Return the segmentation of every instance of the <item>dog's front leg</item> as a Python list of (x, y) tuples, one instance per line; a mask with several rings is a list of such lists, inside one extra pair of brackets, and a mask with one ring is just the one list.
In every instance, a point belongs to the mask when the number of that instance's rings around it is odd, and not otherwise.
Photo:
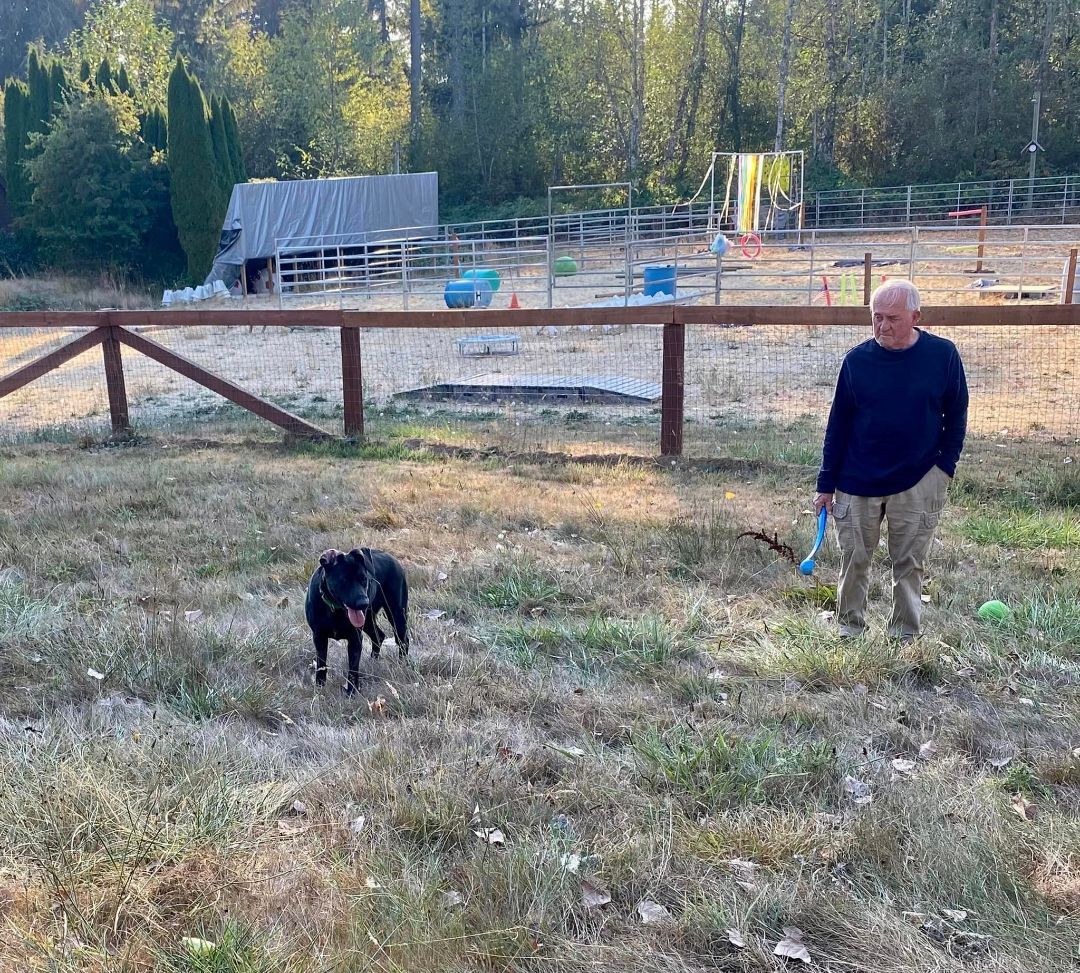
[(362, 650), (362, 636), (360, 631), (353, 629), (348, 638), (348, 679), (346, 691), (349, 696), (359, 690), (359, 666)]
[(316, 655), (316, 665), (315, 682), (317, 686), (321, 686), (325, 685), (327, 670), (328, 638), (326, 635), (320, 633), (313, 636)]

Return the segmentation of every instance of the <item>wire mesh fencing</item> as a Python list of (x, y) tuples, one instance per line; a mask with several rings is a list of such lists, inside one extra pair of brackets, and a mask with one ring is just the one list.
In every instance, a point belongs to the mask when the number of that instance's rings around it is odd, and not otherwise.
[[(663, 423), (677, 416), (685, 456), (762, 458), (815, 465), (836, 378), (845, 352), (871, 335), (867, 324), (678, 324), (678, 361), (673, 368), (672, 324), (642, 323), (506, 324), (518, 320), (503, 314), (500, 328), (429, 326), (420, 314), (375, 327), (191, 325), (98, 328), (128, 335), (117, 347), (126, 413), (137, 431), (245, 430), (258, 421), (248, 410), (301, 433), (365, 434), (370, 441), (453, 445), (507, 451), (660, 452)], [(1080, 330), (1074, 325), (997, 325), (984, 318), (978, 324), (931, 329), (955, 341), (965, 362), (970, 393), (969, 436), (994, 448), (1045, 464), (1071, 461), (1080, 446)], [(94, 328), (0, 327), (0, 439), (107, 431), (115, 423), (116, 377), (106, 382), (107, 344), (96, 344), (26, 383), (20, 383), (42, 358), (95, 335)], [(849, 323), (865, 312), (849, 308)]]
[[(811, 464), (816, 464), (837, 376), (846, 351), (870, 337), (870, 327), (744, 327), (688, 326), (686, 342), (685, 453), (690, 456), (770, 457)], [(991, 444), (997, 449), (1043, 455), (1046, 462), (1080, 461), (1080, 330), (1067, 326), (998, 327), (991, 325), (931, 329), (956, 343), (964, 363), (970, 398), (968, 425), (970, 441)]]

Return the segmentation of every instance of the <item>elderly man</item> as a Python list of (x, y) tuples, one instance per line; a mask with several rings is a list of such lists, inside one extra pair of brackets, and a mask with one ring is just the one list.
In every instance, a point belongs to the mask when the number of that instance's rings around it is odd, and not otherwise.
[(878, 287), (871, 299), (873, 337), (849, 351), (842, 362), (828, 421), (815, 499), (815, 513), (825, 506), (834, 518), (841, 554), (837, 615), (842, 636), (863, 634), (872, 555), (878, 546), (882, 520), (888, 520), (888, 546), (893, 579), (889, 634), (908, 642), (919, 636), (923, 567), (965, 439), (968, 395), (963, 364), (954, 343), (917, 328), (921, 314), (918, 288), (906, 280), (891, 280)]

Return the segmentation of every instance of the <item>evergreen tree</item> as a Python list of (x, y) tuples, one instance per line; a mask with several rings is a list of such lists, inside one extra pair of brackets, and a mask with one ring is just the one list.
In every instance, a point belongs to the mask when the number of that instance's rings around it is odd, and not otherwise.
[(28, 136), (30, 101), (28, 88), (21, 82), (11, 78), (5, 87), (4, 94), (5, 173), (9, 204), (17, 215), (23, 212), (29, 203), (31, 190), (29, 176), (24, 167), (26, 155), (25, 149)]
[(227, 136), (221, 99), (217, 94), (211, 97), (210, 129), (220, 189), (227, 200), (235, 181), (231, 159), (228, 149)]
[(217, 250), (224, 213), (217, 167), (205, 100), (199, 82), (189, 74), (179, 56), (170, 75), (168, 90), (168, 131), (167, 148), (172, 210), (180, 241), (186, 255), (189, 279), (201, 281), (209, 271)]
[(116, 88), (118, 92), (130, 95), (133, 91), (125, 68), (122, 64), (116, 76)]
[(164, 151), (167, 147), (167, 129), (165, 119), (160, 109), (156, 106), (141, 120), (141, 135), (143, 140), (152, 151)]
[(60, 61), (52, 61), (50, 72), (50, 87), (51, 113), (55, 114), (63, 104), (68, 90), (66, 75)]
[(102, 60), (96, 73), (95, 80), (96, 86), (101, 92), (106, 94), (115, 92), (112, 76), (111, 67), (107, 58)]
[(79, 78), (82, 83), (89, 85), (91, 80), (91, 68), (89, 62), (85, 59), (83, 59), (80, 65), (79, 74)]
[(44, 133), (47, 129), (52, 107), (50, 72), (48, 68), (42, 64), (35, 50), (31, 49), (29, 54), (27, 71), (29, 96), (29, 108), (27, 134)]
[(224, 96), (222, 100), (225, 127), (229, 154), (232, 165), (234, 183), (242, 183), (247, 181), (247, 175), (236, 117), (227, 96)]

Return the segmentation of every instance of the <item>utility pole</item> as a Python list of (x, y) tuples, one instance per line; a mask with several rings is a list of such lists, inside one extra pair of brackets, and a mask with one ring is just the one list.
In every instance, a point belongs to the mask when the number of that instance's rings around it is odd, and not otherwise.
[(1032, 101), (1033, 105), (1032, 138), (1026, 149), (1029, 156), (1029, 167), (1028, 210), (1032, 209), (1034, 197), (1034, 185), (1036, 166), (1036, 157), (1040, 147), (1038, 141), (1041, 100), (1041, 88), (1036, 88)]

